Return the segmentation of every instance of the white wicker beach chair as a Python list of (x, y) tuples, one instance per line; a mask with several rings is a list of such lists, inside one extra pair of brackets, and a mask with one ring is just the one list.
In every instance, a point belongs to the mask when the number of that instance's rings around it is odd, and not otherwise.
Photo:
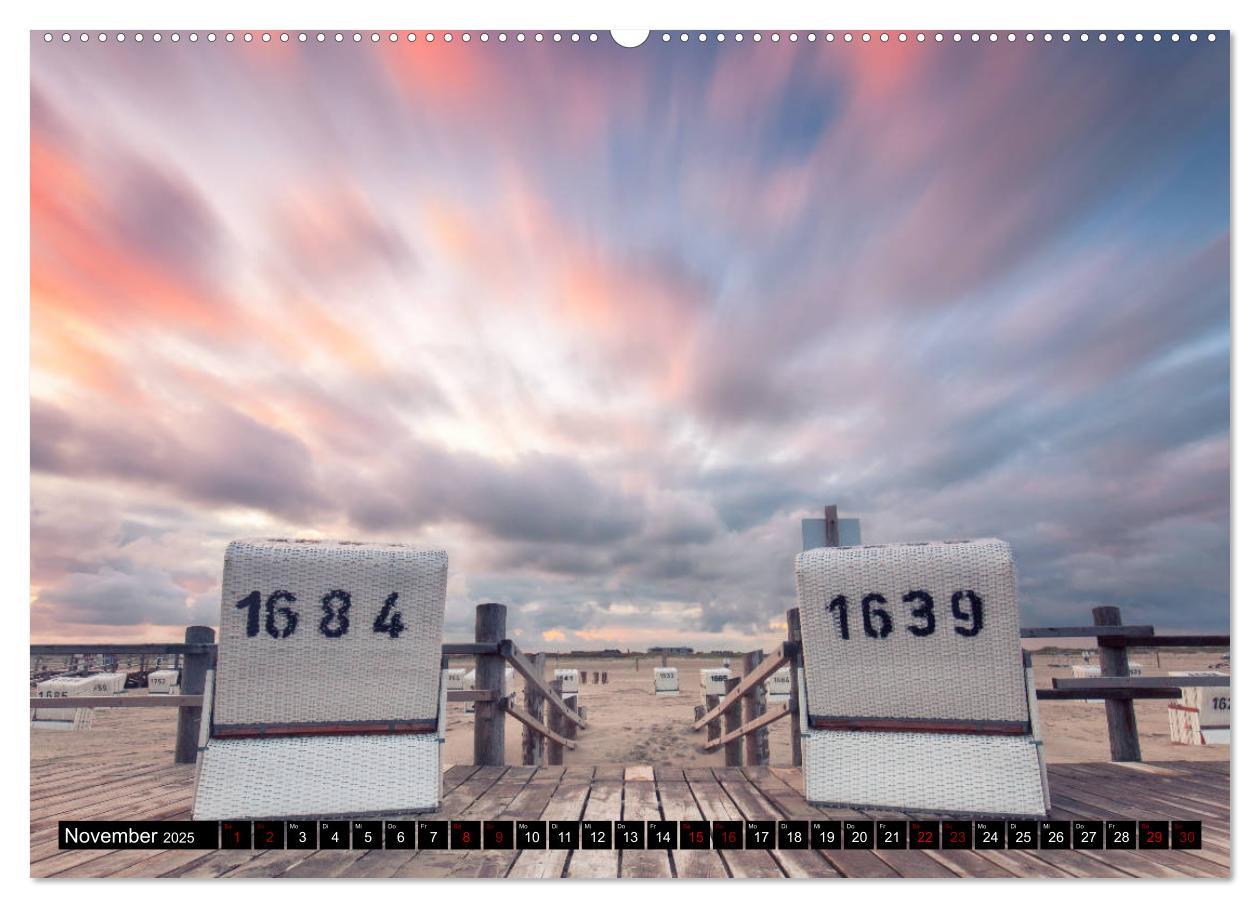
[[(31, 710), (31, 727), (35, 729), (65, 731), (82, 731), (91, 729), (94, 711), (89, 708), (49, 708), (41, 707)], [(68, 677), (56, 677), (39, 683), (36, 688), (35, 697), (41, 699), (48, 699), (51, 704), (60, 698), (93, 696), (93, 682), (92, 678)]]
[(204, 727), (193, 811), (194, 819), (236, 819), (417, 813), (436, 809), (441, 799), (445, 687), (441, 651), (447, 571), (447, 553), (406, 546), (267, 539), (232, 542), (226, 551), (218, 658), (206, 704), (213, 709)]
[(1021, 653), (1015, 570), (1008, 545), (991, 540), (813, 549), (796, 556), (796, 569), (802, 640), (801, 711), (806, 799), (819, 804), (977, 815), (1045, 816), (1050, 808), (1031, 671)]

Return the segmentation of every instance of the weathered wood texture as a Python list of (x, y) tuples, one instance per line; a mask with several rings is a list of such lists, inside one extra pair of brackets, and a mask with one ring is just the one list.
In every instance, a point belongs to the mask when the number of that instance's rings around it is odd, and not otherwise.
[[(1107, 699), (1105, 705), (1112, 760), (1124, 762), (1141, 762), (1141, 754), (1134, 706), (1131, 700)], [(1110, 645), (1105, 638), (1100, 637), (1098, 643), (1100, 669), (1103, 676), (1122, 678), (1129, 677), (1129, 659), (1125, 645)], [(1094, 624), (1101, 626), (1121, 626), (1120, 609), (1113, 607), (1098, 607), (1093, 610)]]
[[(207, 672), (213, 667), (214, 651), (208, 647), (214, 643), (215, 633), (212, 628), (201, 626), (192, 626), (185, 629), (185, 645), (201, 644), (206, 646), (187, 653), (181, 677), (181, 695), (204, 695)], [(179, 707), (174, 761), (179, 764), (194, 764), (196, 759), (202, 711), (201, 705)]]
[[(544, 761), (543, 738), (535, 733), (528, 725), (522, 724), (522, 762), (526, 765), (541, 765)], [(534, 685), (524, 683), (524, 700), (525, 712), (540, 723), (545, 723), (544, 709), (545, 699), (540, 689)], [(537, 676), (542, 677), (545, 671), (546, 653), (539, 653), (526, 658), (534, 669)]]
[[(741, 678), (727, 678), (726, 683), (726, 708), (723, 714), (724, 728), (724, 736), (729, 736), (741, 727), (743, 715), (743, 702), (734, 692), (740, 688)], [(743, 755), (740, 741), (736, 738), (731, 738), (725, 746), (725, 765), (729, 767), (742, 765)]]
[[(755, 728), (744, 737), (745, 757), (745, 764), (749, 766), (765, 765), (769, 764), (769, 744), (768, 729), (762, 726)], [(754, 685), (744, 696), (744, 723), (753, 723), (766, 713), (766, 693), (764, 684)], [(746, 677), (756, 670), (765, 657), (761, 650), (747, 652), (743, 658), (742, 672)]]
[[(564, 877), (1067, 877), (1170, 878), (1230, 876), (1230, 763), (1050, 764), (1049, 776), (1054, 819), (1189, 819), (1203, 822), (1202, 851), (857, 851), (853, 850), (695, 851), (269, 851), (57, 850), (56, 833), (58, 819), (189, 819), (192, 799), (193, 766), (171, 765), (168, 756), (124, 741), (115, 750), (31, 760), (30, 872), (33, 877)], [(811, 806), (803, 799), (801, 771), (796, 768), (600, 766), (453, 767), (446, 771), (442, 808), (429, 819), (783, 819), (906, 818), (907, 814)]]
[[(502, 766), (505, 761), (505, 712), (499, 708), (497, 701), (502, 695), (505, 675), (504, 659), (497, 653), (476, 656), (476, 677), (479, 688), (492, 692), (492, 700), (474, 702), (474, 763), (479, 766)], [(507, 606), (497, 603), (481, 603), (476, 606), (475, 637), (477, 643), (498, 643), (506, 637)]]
[(787, 611), (788, 641), (796, 645), (794, 658), (788, 664), (791, 670), (791, 684), (788, 705), (790, 711), (792, 760), (792, 766), (802, 766), (802, 761), (798, 670), (801, 665), (801, 629), (799, 608), (794, 608)]

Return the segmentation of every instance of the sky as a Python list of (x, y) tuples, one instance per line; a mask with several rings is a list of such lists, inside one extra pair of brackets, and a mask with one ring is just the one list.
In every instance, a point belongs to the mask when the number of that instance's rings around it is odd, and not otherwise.
[(448, 550), (447, 639), (471, 638), (475, 602), (506, 602), (510, 632), (525, 648), (754, 648), (783, 638), (802, 520), (828, 504), (860, 520), (865, 543), (999, 536), (1015, 551), (1024, 625), (1087, 624), (1092, 605), (1119, 605), (1125, 620), (1169, 629), (1228, 630), (1230, 549), (1229, 42), (881, 44), (659, 41), (629, 50), (610, 41), (360, 43), (45, 41), (31, 36), (31, 633), (34, 640), (179, 640), (186, 624), (217, 624), (223, 551), (233, 537), (295, 535), (416, 543)]

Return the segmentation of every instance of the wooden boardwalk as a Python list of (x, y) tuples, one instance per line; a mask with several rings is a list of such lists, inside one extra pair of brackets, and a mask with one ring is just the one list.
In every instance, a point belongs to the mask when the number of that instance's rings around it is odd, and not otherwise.
[[(1203, 851), (652, 851), (141, 851), (137, 850), (57, 851), (56, 832), (58, 819), (189, 819), (192, 793), (192, 766), (172, 766), (169, 756), (114, 755), (110, 764), (97, 754), (31, 761), (31, 875), (38, 877), (511, 877), (515, 878), (708, 877), (1094, 877), (1145, 878), (1224, 877), (1230, 874), (1230, 763), (1172, 762), (1146, 764), (1050, 764), (1054, 819), (1182, 819), (1203, 821)], [(446, 773), (443, 809), (429, 818), (506, 819), (781, 819), (908, 818), (903, 814), (813, 808), (803, 800), (800, 770), (788, 768), (691, 768), (632, 766), (507, 767), (452, 766)]]

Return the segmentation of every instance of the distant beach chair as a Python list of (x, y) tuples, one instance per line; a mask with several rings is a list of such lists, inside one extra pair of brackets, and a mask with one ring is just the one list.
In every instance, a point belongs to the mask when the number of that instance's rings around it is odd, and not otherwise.
[(149, 694), (179, 694), (179, 671), (171, 669), (160, 669), (150, 672), (147, 676), (147, 688)]
[[(82, 731), (91, 729), (94, 711), (89, 708), (41, 708), (31, 710), (31, 729), (66, 731)], [(68, 677), (56, 677), (37, 683), (34, 697), (54, 703), (61, 698), (94, 696), (92, 678)]]
[(400, 545), (373, 545), (302, 540), (259, 539), (232, 542), (226, 550), (217, 670), (208, 681), (193, 819), (313, 817), (419, 813), (436, 809), (441, 800), (445, 694), (441, 647), (447, 573), (447, 553)]
[(659, 697), (676, 697), (679, 693), (678, 667), (668, 666), (670, 667), (654, 667), (654, 694)]
[(804, 780), (807, 800), (819, 804), (980, 815), (1046, 816), (1049, 803), (1031, 667), (1022, 655), (1015, 571), (1008, 545), (991, 540), (813, 549), (796, 556), (796, 573), (801, 625), (803, 676), (800, 692)]
[[(1209, 688), (1182, 686), (1182, 696), (1168, 707), (1171, 743), (1195, 746), (1230, 744), (1231, 732), (1231, 710), (1232, 700), (1230, 687)], [(1223, 677), (1225, 673), (1213, 670), (1201, 671), (1169, 671), (1169, 677), (1183, 678), (1206, 677)]]

